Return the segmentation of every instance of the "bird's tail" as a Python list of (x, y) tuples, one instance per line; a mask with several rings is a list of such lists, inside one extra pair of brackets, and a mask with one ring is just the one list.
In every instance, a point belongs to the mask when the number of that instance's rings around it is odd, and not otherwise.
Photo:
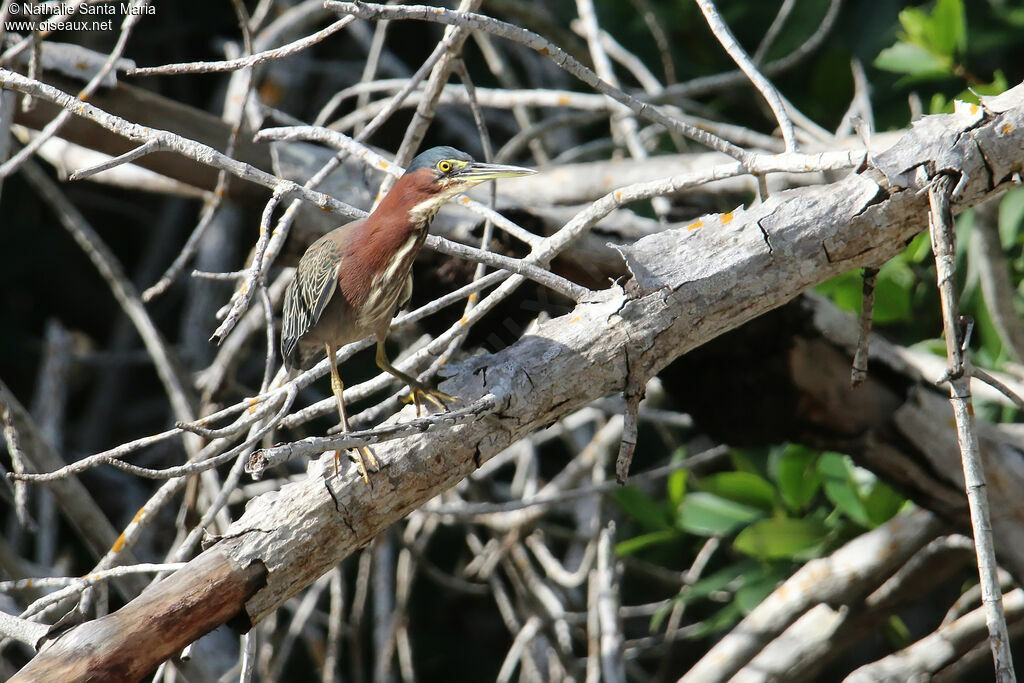
[(268, 390), (273, 390), (282, 386), (296, 377), (301, 373), (301, 370), (297, 368), (291, 368), (286, 365), (282, 365), (277, 371), (268, 388)]

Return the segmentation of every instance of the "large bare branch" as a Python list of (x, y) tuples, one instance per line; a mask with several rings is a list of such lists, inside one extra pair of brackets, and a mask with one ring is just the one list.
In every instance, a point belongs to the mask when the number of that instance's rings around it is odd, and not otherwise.
[[(927, 198), (920, 194), (926, 180), (914, 171), (927, 163), (964, 172), (954, 209), (974, 205), (1009, 183), (1024, 154), (1024, 86), (999, 100), (1001, 113), (964, 109), (953, 115), (927, 117), (890, 150), (876, 158), (877, 166), (828, 185), (780, 192), (753, 208), (705, 217), (687, 227), (652, 235), (620, 250), (635, 278), (628, 291), (616, 286), (585, 297), (569, 313), (537, 326), (531, 333), (499, 353), (475, 357), (450, 369), (454, 375), (442, 388), (469, 403), (489, 396), (499, 408), (477, 420), (381, 444), (376, 452), (383, 469), (366, 488), (352, 468), (333, 478), (333, 454), (322, 459), (327, 477), (314, 465), (308, 477), (257, 497), (218, 542), (174, 576), (185, 584), (224, 567), (266, 567), (266, 583), (253, 595), (235, 589), (235, 611), (242, 610), (256, 624), (388, 526), (465, 477), (517, 440), (598, 398), (624, 390), (628, 377), (648, 378), (683, 353), (791, 299), (821, 281), (851, 269), (881, 263), (899, 252), (908, 239), (926, 227)], [(101, 641), (113, 652), (126, 641), (92, 621), (65, 635), (79, 646)], [(68, 654), (60, 640), (36, 659), (52, 661)], [(189, 634), (179, 632), (173, 646), (183, 647)], [(394, 418), (408, 420), (411, 408)]]

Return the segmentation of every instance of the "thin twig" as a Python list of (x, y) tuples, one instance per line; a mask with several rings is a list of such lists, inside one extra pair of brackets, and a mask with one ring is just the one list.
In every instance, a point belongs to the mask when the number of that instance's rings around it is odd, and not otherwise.
[(123, 154), (91, 167), (80, 169), (75, 171), (68, 176), (68, 180), (72, 181), (81, 180), (92, 176), (120, 165), (131, 163), (144, 156), (165, 150), (161, 146), (160, 142), (155, 140), (149, 140), (138, 147)]
[[(195, 254), (208, 228), (212, 225), (220, 207), (224, 200), (228, 186), (228, 174), (226, 170), (219, 169), (213, 191), (206, 198), (197, 224), (174, 260), (158, 281), (143, 292), (143, 300), (147, 302), (166, 291)], [(231, 77), (226, 94), (223, 119), (231, 126), (225, 147), (225, 155), (232, 158), (245, 116), (245, 106), (250, 97), (253, 83), (253, 73), (251, 68), (247, 68)], [(251, 38), (245, 16), (239, 16), (239, 22), (247, 55), (252, 53)], [(234, 5), (238, 15), (245, 15), (244, 7), (240, 6), (237, 0)]]
[[(107, 76), (117, 65), (135, 26), (141, 18), (142, 14), (129, 11), (123, 19), (117, 41), (101, 67), (93, 76), (74, 100), (79, 105), (91, 97)], [(54, 136), (75, 111), (72, 107), (64, 106), (62, 111), (47, 124), (34, 139), (14, 156), (0, 164), (0, 177), (6, 177), (16, 170), (41, 148), (44, 143)], [(147, 0), (131, 0), (131, 10), (137, 10), (148, 4)], [(32, 43), (37, 47), (41, 35), (34, 31), (31, 37)], [(0, 68), (0, 85), (4, 85), (2, 76), (12, 72)], [(25, 96), (39, 96), (39, 93), (24, 89)], [(30, 76), (24, 79), (30, 83), (39, 83), (36, 79)]]
[(630, 108), (639, 116), (660, 124), (706, 146), (745, 162), (749, 157), (749, 153), (713, 135), (665, 114), (661, 110), (630, 95), (598, 78), (596, 74), (563, 50), (535, 33), (514, 25), (483, 15), (423, 6), (383, 5), (367, 3), (336, 2), (329, 0), (324, 4), (328, 9), (351, 14), (366, 19), (414, 19), (452, 25), (464, 26), (496, 35), (521, 44), (549, 57), (554, 63), (585, 83)]
[(618, 612), (620, 602), (614, 550), (615, 527), (614, 522), (610, 522), (600, 533), (597, 555), (596, 587), (598, 591), (597, 605), (600, 625), (600, 651), (602, 680), (612, 683), (625, 682), (624, 666), (622, 657), (623, 637)]
[(1015, 677), (993, 543), (986, 481), (975, 432), (975, 423), (970, 391), (970, 376), (966, 374), (965, 356), (966, 352), (954, 285), (956, 255), (955, 238), (950, 201), (956, 179), (947, 172), (933, 178), (928, 190), (930, 208), (929, 225), (940, 293), (949, 367), (950, 399), (954, 413), (977, 557), (984, 609), (997, 680), (1001, 683), (1013, 683)]
[(725, 50), (765, 98), (772, 110), (780, 127), (788, 152), (794, 152), (798, 150), (794, 129), (785, 105), (776, 89), (760, 71), (740, 45), (720, 15), (712, 0), (695, 0), (703, 13), (712, 31)]
[(970, 373), (972, 377), (977, 379), (989, 385), (1010, 399), (1019, 409), (1024, 410), (1024, 399), (1004, 383), (997, 378), (981, 368), (972, 364)]
[[(25, 458), (20, 445), (20, 441), (10, 409), (6, 404), (0, 404), (0, 423), (6, 448), (12, 464), (12, 469), (15, 475), (25, 474), (26, 469)], [(28, 513), (28, 490), (24, 481), (14, 478), (13, 490), (16, 516), (20, 524), (27, 529), (35, 529), (35, 524)], [(11, 486), (10, 482), (4, 477), (7, 487)]]
[(974, 208), (975, 223), (971, 235), (971, 245), (967, 252), (970, 263), (977, 270), (987, 310), (1001, 342), (1008, 355), (1016, 362), (1024, 362), (1024, 324), (1014, 304), (1016, 293), (1011, 270), (1002, 246), (998, 225), (1000, 197), (995, 197)]
[(35, 650), (39, 642), (49, 631), (49, 626), (19, 618), (4, 612), (0, 611), (0, 634), (7, 638), (11, 638), (26, 645)]
[(0, 582), (0, 593), (8, 593), (12, 591), (42, 588), (74, 586), (83, 589), (87, 586), (112, 579), (134, 574), (140, 574), (174, 571), (181, 568), (186, 564), (180, 563), (144, 563), (114, 567), (109, 569), (92, 572), (83, 576), (65, 577), (46, 576), (12, 580)]
[(303, 188), (296, 183), (279, 178), (243, 162), (235, 160), (208, 146), (169, 132), (139, 125), (113, 115), (46, 84), (34, 81), (9, 70), (0, 69), (0, 87), (24, 93), (28, 93), (55, 104), (83, 118), (93, 121), (110, 131), (136, 141), (143, 142), (156, 140), (167, 149), (199, 163), (226, 170), (239, 178), (262, 185), (273, 190), (280, 188), (286, 198), (301, 198), (322, 209), (353, 218), (362, 217), (360, 211), (329, 196)]
[(529, 263), (492, 252), (451, 241), (436, 235), (428, 235), (425, 245), (437, 252), (466, 259), (522, 275), (577, 302), (591, 291), (549, 271)]
[(151, 67), (139, 67), (127, 70), (128, 75), (144, 76), (159, 75), (172, 75), (234, 71), (294, 55), (322, 41), (351, 23), (353, 17), (346, 17), (331, 24), (324, 29), (283, 46), (235, 59), (220, 61), (207, 61), (171, 64)]
[(245, 281), (239, 288), (233, 298), (230, 311), (211, 337), (211, 341), (221, 344), (248, 308), (250, 302), (255, 295), (259, 284), (264, 279), (264, 256), (267, 250), (271, 237), (270, 221), (274, 212), (285, 196), (285, 191), (280, 186), (275, 189), (273, 197), (265, 205), (259, 228), (259, 236), (254, 251), (251, 264)]
[(391, 424), (367, 430), (349, 431), (339, 436), (325, 437), (309, 437), (305, 439), (263, 449), (252, 454), (245, 470), (257, 478), (267, 469), (297, 457), (316, 455), (327, 451), (358, 448), (432, 430), (445, 426), (452, 426), (475, 420), (497, 404), (494, 396), (485, 396), (467, 407), (452, 411), (415, 419), (396, 424)]
[[(78, 210), (65, 196), (52, 180), (34, 162), (28, 161), (21, 169), (56, 213), (60, 221), (93, 263), (110, 288), (114, 297), (136, 328), (155, 366), (176, 419), (190, 423), (194, 418), (194, 410), (189, 393), (189, 386), (177, 371), (179, 364), (146, 310), (135, 287), (122, 270), (115, 256)], [(186, 438), (184, 444), (191, 454), (198, 450), (198, 442), (192, 438)]]
[(878, 269), (873, 267), (864, 268), (863, 276), (861, 312), (860, 311), (857, 344), (851, 370), (851, 388), (857, 388), (866, 382), (869, 356), (869, 348), (873, 314), (875, 286), (878, 274)]

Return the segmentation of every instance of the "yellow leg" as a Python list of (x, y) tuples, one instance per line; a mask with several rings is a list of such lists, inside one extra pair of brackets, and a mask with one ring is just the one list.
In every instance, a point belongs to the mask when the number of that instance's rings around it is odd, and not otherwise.
[[(326, 344), (327, 357), (330, 361), (330, 372), (332, 392), (335, 398), (338, 412), (343, 428), (346, 433), (350, 431), (343, 396), (344, 386), (341, 380), (335, 363), (336, 349), (332, 344)], [(365, 482), (369, 484), (366, 462), (363, 458), (364, 454), (375, 472), (378, 468), (378, 464), (370, 448), (366, 446), (355, 448), (361, 475)], [(338, 463), (341, 451), (335, 450), (335, 474), (338, 474)]]
[(384, 337), (379, 335), (376, 350), (376, 364), (383, 370), (405, 383), (411, 389), (407, 402), (411, 400), (416, 406), (418, 418), (421, 413), (421, 399), (426, 399), (440, 409), (447, 409), (446, 401), (453, 401), (457, 399), (423, 383), (394, 367), (387, 357), (384, 347)]

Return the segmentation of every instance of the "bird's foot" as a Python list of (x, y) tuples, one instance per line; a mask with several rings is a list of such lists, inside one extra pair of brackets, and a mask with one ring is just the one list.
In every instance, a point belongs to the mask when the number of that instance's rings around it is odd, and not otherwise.
[[(352, 461), (358, 465), (360, 474), (362, 478), (367, 485), (372, 485), (368, 476), (367, 462), (374, 473), (378, 472), (380, 468), (372, 450), (367, 446), (362, 446), (348, 451), (349, 457)], [(334, 457), (335, 473), (337, 476), (339, 469), (339, 462), (341, 451), (336, 449)]]
[(409, 385), (409, 394), (403, 398), (403, 402), (407, 403), (415, 403), (418, 418), (421, 414), (421, 406), (424, 401), (430, 402), (439, 409), (444, 410), (448, 410), (447, 402), (453, 402), (458, 400), (457, 398), (444, 393), (428, 385), (419, 382)]

